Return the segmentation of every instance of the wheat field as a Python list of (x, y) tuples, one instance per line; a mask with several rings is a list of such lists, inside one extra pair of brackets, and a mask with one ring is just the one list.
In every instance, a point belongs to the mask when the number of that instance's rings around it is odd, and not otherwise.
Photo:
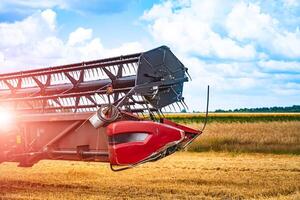
[(154, 163), (149, 163), (127, 171), (115, 173), (110, 170), (107, 164), (58, 161), (43, 161), (32, 168), (26, 169), (17, 168), (15, 164), (8, 164), (0, 165), (0, 199), (117, 199), (275, 199), (300, 199), (300, 157), (291, 155), (236, 154), (224, 153), (194, 153), (184, 152), (173, 155)]
[[(244, 123), (238, 122), (227, 123), (213, 122), (208, 125), (202, 136), (197, 139), (188, 150), (193, 151), (197, 151), (199, 152), (212, 150), (215, 151), (227, 151), (239, 153), (240, 152), (249, 152), (272, 153), (282, 154), (283, 153), (300, 154), (300, 121), (288, 121), (280, 122), (277, 121), (273, 122), (248, 122)], [(199, 127), (200, 125), (196, 123), (188, 124), (188, 125), (195, 128)]]
[[(211, 120), (204, 132), (190, 147), (188, 151), (177, 153), (157, 162), (145, 164), (134, 169), (116, 173), (111, 171), (108, 164), (59, 161), (42, 161), (32, 168), (17, 168), (15, 163), (4, 163), (0, 165), (0, 200), (13, 199), (49, 199), (53, 200), (64, 199), (190, 199), (239, 199), (296, 200), (300, 199), (300, 120), (292, 114), (256, 114), (258, 116), (242, 114), (231, 115), (227, 114), (217, 114), (215, 120)], [(202, 124), (192, 120), (190, 115), (181, 115), (185, 117), (189, 126), (196, 128), (200, 128)], [(199, 116), (194, 119), (198, 120)]]

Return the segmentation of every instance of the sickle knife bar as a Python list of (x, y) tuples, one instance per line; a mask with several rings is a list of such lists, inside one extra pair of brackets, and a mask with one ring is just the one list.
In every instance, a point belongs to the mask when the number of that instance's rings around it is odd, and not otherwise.
[[(164, 119), (164, 112), (177, 112), (187, 108), (182, 95), (184, 82), (188, 81), (188, 74), (187, 69), (165, 45), (146, 52), (61, 66), (51, 67), (4, 74), (0, 74), (0, 107), (14, 114), (13, 126), (8, 129), (0, 129), (0, 163), (8, 161), (19, 162), (21, 166), (31, 166), (43, 159), (66, 160), (75, 160), (109, 162), (116, 171), (130, 168), (146, 162), (158, 160), (186, 146), (202, 132), (175, 123)], [(121, 168), (114, 168), (121, 165)]]

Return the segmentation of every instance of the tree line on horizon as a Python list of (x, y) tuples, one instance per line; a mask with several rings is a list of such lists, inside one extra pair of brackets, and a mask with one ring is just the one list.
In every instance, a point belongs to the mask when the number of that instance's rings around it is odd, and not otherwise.
[(219, 109), (215, 110), (216, 113), (225, 112), (300, 112), (300, 105), (292, 105), (294, 106), (282, 107), (275, 106), (273, 107), (252, 108), (247, 108), (231, 109), (227, 110)]

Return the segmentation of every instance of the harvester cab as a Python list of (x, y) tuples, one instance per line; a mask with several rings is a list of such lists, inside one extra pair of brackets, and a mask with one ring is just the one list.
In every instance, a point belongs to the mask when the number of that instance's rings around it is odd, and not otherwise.
[(4, 74), (0, 74), (0, 105), (8, 112), (14, 113), (14, 121), (15, 131), (9, 134), (0, 133), (0, 163), (6, 161), (19, 162), (21, 166), (29, 167), (43, 159), (64, 160), (73, 160), (109, 162), (112, 170), (118, 171), (130, 168), (146, 162), (158, 160), (179, 150), (184, 148), (203, 132), (166, 120), (163, 113), (174, 111), (180, 111), (187, 108), (182, 95), (184, 82), (189, 80), (188, 70), (166, 46), (162, 46), (146, 52), (61, 66)]

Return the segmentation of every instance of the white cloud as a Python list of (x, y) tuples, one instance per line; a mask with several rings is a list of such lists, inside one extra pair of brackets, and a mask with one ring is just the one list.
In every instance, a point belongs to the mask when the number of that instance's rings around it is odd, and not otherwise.
[(0, 23), (0, 71), (4, 72), (22, 70), (28, 69), (27, 66), (31, 68), (46, 66), (50, 66), (93, 59), (97, 59), (110, 56), (115, 56), (119, 54), (124, 54), (138, 52), (142, 51), (143, 49), (141, 44), (137, 42), (131, 42), (125, 43), (118, 47), (114, 48), (105, 48), (102, 44), (100, 38), (94, 37), (92, 29), (87, 29), (80, 27), (70, 33), (67, 41), (65, 41), (58, 36), (57, 29), (56, 14), (53, 10), (47, 9), (48, 10), (38, 12), (20, 21), (12, 23)]
[(177, 8), (176, 2), (168, 1), (161, 4), (155, 5), (148, 11), (144, 13), (142, 19), (150, 22), (149, 29), (155, 40), (158, 42), (167, 44), (181, 52), (194, 54), (206, 57), (216, 57), (224, 59), (229, 59), (248, 60), (256, 57), (256, 53), (255, 49), (251, 44), (243, 45), (238, 44), (237, 42), (229, 38), (224, 37), (213, 30), (213, 25), (214, 21), (219, 19), (217, 12), (221, 10), (223, 1), (205, 1), (201, 2), (193, 0), (188, 7)]
[(292, 95), (298, 95), (300, 91), (300, 85), (299, 83), (287, 82), (287, 83), (279, 85), (276, 85), (276, 87), (273, 87), (272, 90), (275, 94), (280, 95), (287, 95), (285, 96)]
[(275, 54), (280, 55), (286, 56), (289, 58), (300, 58), (300, 32), (298, 28), (295, 32), (291, 32), (285, 31), (281, 33), (277, 33), (274, 37), (272, 42), (270, 46), (271, 49)]
[[(188, 3), (184, 3), (185, 6), (178, 6), (177, 1), (165, 1), (159, 4), (154, 5), (151, 9), (145, 12), (141, 18), (149, 23), (148, 28), (156, 42), (167, 44), (178, 51), (203, 57), (240, 60), (251, 60), (264, 57), (266, 58), (274, 56), (279, 56), (289, 58), (300, 58), (300, 33), (299, 28), (293, 31), (284, 30), (277, 19), (273, 18), (270, 13), (264, 13), (260, 7), (260, 3), (246, 3), (243, 1), (233, 4), (219, 0), (205, 1), (200, 1), (192, 0)], [(267, 50), (267, 52), (257, 52), (256, 48), (261, 49)]]
[(282, 61), (270, 60), (268, 61), (262, 61), (258, 62), (258, 65), (264, 70), (281, 72), (279, 71), (285, 71), (289, 72), (298, 73), (300, 72), (300, 63), (295, 61)]
[(299, 0), (283, 0), (285, 7), (295, 7), (299, 5)]
[[(266, 106), (290, 104), (297, 104), (296, 100), (300, 99), (298, 85), (293, 84), (299, 79), (299, 71), (300, 43), (299, 30), (292, 31), (283, 29), (287, 26), (281, 26), (282, 19), (277, 19), (266, 9), (261, 8), (262, 2), (250, 3), (253, 1), (224, 1), (220, 0), (202, 1), (192, 0), (183, 2), (172, 0), (160, 2), (144, 13), (141, 19), (146, 22), (150, 33), (156, 43), (169, 45), (175, 53), (189, 69), (193, 81), (187, 84), (184, 92), (188, 103), (192, 103), (191, 110), (205, 110), (198, 106), (205, 95), (205, 85), (211, 85), (212, 93), (211, 109), (254, 106)], [(290, 83), (288, 88), (286, 82)], [(283, 61), (274, 61), (280, 59)]]
[(258, 4), (254, 4), (250, 3), (248, 4), (244, 2), (240, 2), (235, 5), (232, 10), (227, 17), (225, 24), (228, 30), (229, 35), (236, 38), (240, 40), (245, 39), (267, 39), (268, 36), (274, 32), (274, 25), (278, 22), (273, 19), (270, 15), (262, 13), (260, 8)]
[(35, 14), (26, 18), (26, 19), (12, 23), (0, 23), (0, 49), (7, 48), (16, 46), (25, 45), (31, 43), (36, 40), (47, 37), (53, 33), (55, 24), (50, 18), (55, 18), (55, 13), (51, 13), (54, 11), (46, 10), (46, 11)]
[(173, 5), (171, 1), (167, 1), (161, 4), (157, 4), (153, 5), (153, 6), (150, 10), (146, 11), (142, 17), (143, 19), (148, 20), (155, 20), (161, 18), (166, 18), (171, 15), (172, 15), (172, 9)]
[[(246, 3), (239, 1), (213, 0), (206, 1), (188, 0), (178, 0), (174, 1), (163, 1), (144, 13), (142, 20), (148, 25), (148, 29), (154, 41), (147, 41), (151, 46), (168, 45), (175, 54), (188, 67), (193, 80), (185, 85), (184, 91), (186, 99), (192, 110), (204, 110), (205, 104), (205, 89), (207, 84), (211, 85), (211, 109), (222, 108), (231, 108), (253, 106), (291, 105), (300, 102), (299, 89), (297, 82), (300, 78), (299, 72), (300, 38), (299, 28), (286, 30), (281, 25), (282, 20), (274, 18), (273, 14), (262, 8), (260, 3)], [(62, 64), (138, 52), (145, 50), (140, 42), (127, 42), (115, 48), (108, 48), (104, 46), (100, 38), (94, 35), (92, 29), (82, 26), (67, 34), (66, 39), (60, 38), (55, 12), (50, 9), (35, 13), (22, 20), (11, 23), (0, 23), (0, 72), (23, 70), (30, 68)], [(14, 0), (10, 1), (5, 0), (0, 2), (0, 13), (3, 2), (23, 4), (34, 8), (39, 4), (38, 8), (58, 7), (69, 6), (60, 0), (48, 1), (25, 0), (18, 1)], [(203, 108), (199, 106), (199, 102), (203, 102)], [(296, 6), (290, 2), (289, 6)]]
[(281, 56), (289, 58), (300, 58), (300, 34), (298, 29), (294, 32), (287, 31), (280, 28), (278, 20), (271, 17), (271, 15), (262, 12), (258, 4), (240, 2), (235, 5), (232, 10), (227, 17), (225, 24), (229, 34), (232, 38), (243, 41), (252, 40), (252, 42), (256, 44), (256, 46), (268, 49), (269, 53), (277, 56)]
[(132, 42), (128, 43), (125, 43), (120, 46), (116, 48), (108, 49), (110, 50), (103, 53), (107, 56), (116, 56), (129, 54), (141, 52), (146, 50), (140, 42)]
[[(213, 93), (218, 94), (248, 94), (250, 90), (255, 90), (260, 91), (264, 90), (272, 84), (273, 79), (270, 79), (270, 75), (261, 72), (256, 68), (254, 64), (250, 62), (242, 63), (235, 62), (227, 63), (208, 63), (192, 57), (183, 57), (182, 60), (186, 67), (188, 67), (193, 80), (191, 82), (187, 83), (187, 87), (185, 89), (185, 94), (188, 102), (194, 102), (198, 100), (203, 99), (204, 92), (206, 85), (210, 85)], [(195, 110), (195, 107), (200, 106), (197, 104), (193, 104)], [(215, 108), (213, 104), (211, 105)]]
[(78, 44), (82, 43), (92, 38), (92, 29), (85, 29), (81, 27), (78, 28), (73, 32), (69, 35), (68, 44), (72, 46)]
[(50, 9), (48, 9), (46, 10), (41, 13), (41, 17), (47, 22), (49, 27), (53, 30), (56, 28), (56, 13)]

